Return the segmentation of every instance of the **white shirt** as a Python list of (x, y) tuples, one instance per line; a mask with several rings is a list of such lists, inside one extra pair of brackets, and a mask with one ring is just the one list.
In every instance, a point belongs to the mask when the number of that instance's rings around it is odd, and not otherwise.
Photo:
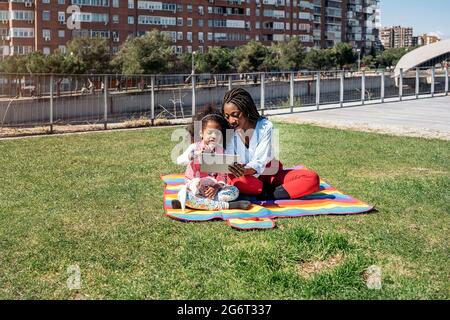
[(196, 145), (194, 142), (193, 144), (189, 145), (189, 146), (183, 153), (183, 154), (177, 157), (177, 164), (180, 165), (187, 165), (190, 163), (191, 159), (189, 159), (189, 155), (195, 151)]
[[(259, 177), (262, 173), (269, 162), (274, 158), (272, 149), (273, 129), (273, 124), (266, 118), (260, 118), (257, 123), (249, 142), (249, 148), (247, 149), (240, 134), (239, 134), (236, 129), (227, 144), (226, 151), (227, 154), (236, 155), (240, 156), (241, 163), (245, 164), (247, 168), (253, 168), (256, 172), (255, 177)], [(247, 137), (251, 131), (247, 129), (246, 133)]]

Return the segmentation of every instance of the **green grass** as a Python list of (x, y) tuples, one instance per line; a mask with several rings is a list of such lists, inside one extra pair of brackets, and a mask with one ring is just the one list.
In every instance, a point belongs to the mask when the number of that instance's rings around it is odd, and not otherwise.
[[(281, 159), (286, 166), (302, 163), (315, 170), (329, 183), (348, 193), (377, 207), (379, 212), (364, 215), (310, 217), (279, 220), (277, 230), (246, 232), (235, 231), (221, 221), (201, 223), (181, 223), (164, 216), (162, 208), (162, 182), (159, 175), (184, 171), (170, 162), (172, 128), (0, 141), (0, 298), (35, 299), (45, 298), (132, 299), (148, 298), (157, 299), (422, 299), (449, 299), (449, 281), (450, 143), (446, 141), (405, 138), (300, 125), (275, 124), (281, 131)], [(382, 290), (368, 290), (363, 273), (371, 264), (382, 267)], [(67, 267), (78, 264), (81, 271), (81, 289), (78, 293), (67, 289)], [(306, 274), (307, 266), (316, 262), (325, 266)]]

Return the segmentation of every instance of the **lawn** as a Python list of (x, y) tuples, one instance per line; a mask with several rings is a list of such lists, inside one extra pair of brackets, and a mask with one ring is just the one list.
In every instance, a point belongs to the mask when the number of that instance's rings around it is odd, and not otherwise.
[[(240, 232), (232, 229), (221, 221), (201, 223), (181, 223), (164, 216), (162, 206), (163, 185), (159, 175), (184, 171), (170, 161), (170, 151), (176, 143), (169, 140), (173, 129), (167, 128), (34, 138), (0, 142), (0, 299), (72, 299), (76, 298), (105, 299), (449, 299), (450, 214), (450, 142), (398, 137), (308, 126), (276, 123), (281, 132), (281, 160), (288, 166), (302, 163), (315, 170), (330, 184), (377, 207), (377, 212), (362, 215), (310, 217), (278, 220), (278, 229), (268, 231)], [(371, 265), (380, 266), (382, 271), (382, 290), (371, 290), (366, 287), (364, 271)], [(78, 265), (81, 272), (81, 289), (77, 291), (67, 289), (68, 267)]]

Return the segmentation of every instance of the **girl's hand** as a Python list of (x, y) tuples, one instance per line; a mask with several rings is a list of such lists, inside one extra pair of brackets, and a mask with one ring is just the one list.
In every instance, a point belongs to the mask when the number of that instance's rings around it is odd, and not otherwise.
[(216, 144), (211, 143), (209, 144), (204, 146), (203, 148), (203, 152), (206, 153), (214, 153), (215, 145)]
[(205, 196), (211, 199), (215, 199), (214, 198), (216, 195), (218, 191), (218, 188), (212, 187), (214, 186), (209, 186), (205, 192)]
[(195, 157), (195, 151), (193, 150), (189, 153), (188, 158), (190, 161), (193, 161)]
[(191, 161), (196, 159), (200, 157), (203, 152), (203, 150), (196, 150), (198, 151), (193, 150), (189, 156), (189, 158)]

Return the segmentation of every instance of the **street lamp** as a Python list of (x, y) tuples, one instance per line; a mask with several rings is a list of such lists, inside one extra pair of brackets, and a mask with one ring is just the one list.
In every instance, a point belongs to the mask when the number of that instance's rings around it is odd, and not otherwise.
[(192, 54), (192, 61), (191, 74), (194, 75), (195, 71), (195, 59), (196, 51), (193, 51)]
[(358, 52), (358, 72), (362, 71), (361, 70), (361, 50), (359, 47), (356, 51)]

